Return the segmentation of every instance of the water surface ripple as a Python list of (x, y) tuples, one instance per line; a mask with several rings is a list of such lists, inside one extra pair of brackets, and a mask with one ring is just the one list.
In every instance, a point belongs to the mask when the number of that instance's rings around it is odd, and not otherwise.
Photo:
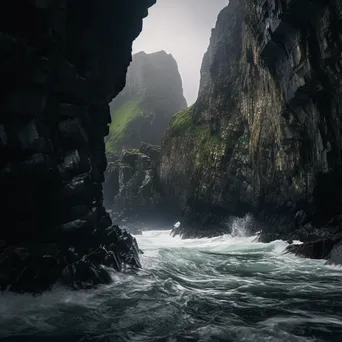
[(89, 291), (75, 292), (59, 288), (37, 297), (7, 293), (0, 294), (0, 340), (21, 342), (60, 341), (119, 341), (163, 341), (167, 342), (182, 341), (272, 341), (342, 341), (342, 268), (324, 265), (324, 261), (303, 259), (282, 253), (287, 244), (282, 241), (275, 241), (269, 244), (255, 243), (253, 237), (233, 237), (229, 235), (208, 239), (183, 240), (171, 237), (168, 231), (147, 231), (141, 236), (137, 236), (138, 242), (144, 253), (141, 258), (144, 269), (135, 274), (113, 274), (114, 284)]

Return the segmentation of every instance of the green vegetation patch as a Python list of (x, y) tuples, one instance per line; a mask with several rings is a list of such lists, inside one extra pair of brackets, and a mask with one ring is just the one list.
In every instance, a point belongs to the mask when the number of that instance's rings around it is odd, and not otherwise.
[(217, 154), (222, 153), (221, 149), (223, 140), (220, 136), (215, 135), (211, 135), (210, 132), (206, 136), (202, 136), (197, 152), (195, 156), (195, 166), (198, 168), (204, 167), (207, 168), (212, 166)]
[(179, 112), (173, 115), (173, 117), (170, 123), (169, 132), (172, 136), (176, 136), (183, 135), (186, 133), (195, 133), (202, 134), (204, 129), (194, 123), (191, 115), (193, 106), (190, 107)]
[(128, 148), (130, 149), (126, 149), (126, 153), (127, 152), (131, 154), (135, 154), (139, 153), (139, 149), (135, 148)]
[(125, 137), (128, 124), (140, 115), (141, 111), (139, 107), (139, 102), (135, 100), (129, 100), (117, 109), (112, 115), (112, 122), (110, 126), (108, 139), (106, 143), (106, 152), (110, 154), (116, 154), (121, 152), (119, 149), (118, 143), (121, 139)]
[(192, 106), (175, 114), (172, 119), (166, 136), (168, 140), (166, 143), (172, 144), (172, 138), (190, 136), (196, 141), (196, 146), (192, 152), (196, 168), (209, 168), (215, 166), (215, 160), (224, 154), (225, 148), (225, 140), (220, 136), (211, 133), (210, 128), (195, 123), (192, 117)]

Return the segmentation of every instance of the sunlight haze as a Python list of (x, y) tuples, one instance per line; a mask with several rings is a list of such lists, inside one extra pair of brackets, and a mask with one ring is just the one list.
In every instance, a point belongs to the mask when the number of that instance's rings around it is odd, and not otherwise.
[(228, 4), (228, 0), (157, 0), (157, 3), (149, 11), (149, 16), (144, 19), (143, 31), (133, 44), (133, 53), (144, 51), (148, 53), (164, 50), (172, 55), (177, 61), (182, 78), (183, 84), (184, 94), (189, 106), (196, 100), (198, 91), (200, 74), (200, 69), (203, 56), (207, 49), (211, 33), (211, 29), (215, 26), (216, 20), (220, 10)]

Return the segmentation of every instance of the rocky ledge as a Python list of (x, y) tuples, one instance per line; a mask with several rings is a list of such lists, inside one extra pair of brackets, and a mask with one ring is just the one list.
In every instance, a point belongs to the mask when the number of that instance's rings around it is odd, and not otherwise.
[[(2, 241), (0, 259), (0, 289), (21, 292), (41, 293), (52, 288), (55, 284), (66, 286), (73, 289), (88, 289), (100, 284), (106, 284), (111, 282), (111, 272), (120, 271), (127, 266), (131, 268), (140, 268), (139, 253), (137, 242), (130, 234), (116, 226), (111, 226), (100, 232), (92, 231), (88, 237), (83, 229), (84, 236), (80, 239), (79, 235), (73, 242), (71, 237), (67, 241), (59, 243), (53, 242), (25, 242), (8, 246)], [(76, 229), (80, 227), (68, 227)]]
[(342, 265), (342, 239), (340, 238), (332, 239), (322, 239), (311, 242), (307, 242), (302, 244), (293, 244), (287, 247), (286, 250), (287, 253), (292, 253), (298, 256), (306, 258), (317, 259), (327, 259), (326, 264), (331, 265)]

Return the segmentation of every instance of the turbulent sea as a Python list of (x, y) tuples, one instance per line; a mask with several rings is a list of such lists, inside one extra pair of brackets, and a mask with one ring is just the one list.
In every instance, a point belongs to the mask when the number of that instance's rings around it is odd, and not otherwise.
[(342, 341), (342, 268), (323, 265), (324, 261), (303, 259), (283, 253), (287, 243), (278, 240), (268, 244), (253, 242), (255, 237), (243, 237), (243, 221), (236, 221), (233, 236), (229, 235), (207, 239), (182, 240), (170, 236), (170, 231), (146, 231), (136, 239), (144, 253), (141, 257), (143, 269), (136, 274), (113, 274), (114, 284), (93, 290), (74, 292), (60, 288), (36, 297), (6, 293), (0, 294), (0, 341), (32, 342), (51, 341), (119, 341), (163, 341), (167, 342), (182, 341), (289, 341)]

